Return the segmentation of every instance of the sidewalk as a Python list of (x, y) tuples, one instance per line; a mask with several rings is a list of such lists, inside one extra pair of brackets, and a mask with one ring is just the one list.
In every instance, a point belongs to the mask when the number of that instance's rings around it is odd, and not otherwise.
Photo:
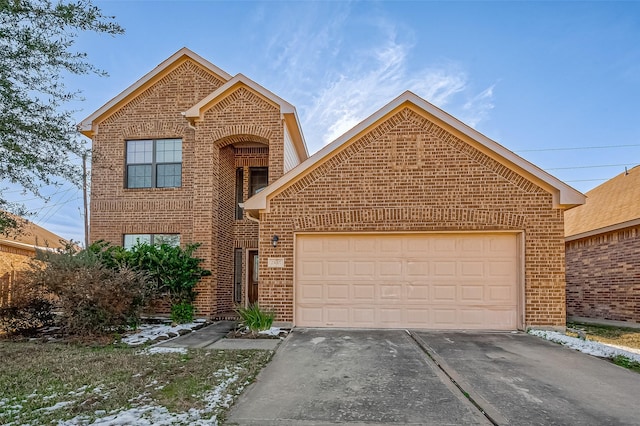
[(213, 349), (240, 350), (275, 350), (281, 339), (227, 339), (223, 338), (235, 327), (235, 321), (220, 321), (182, 336), (153, 345), (157, 347), (180, 348)]

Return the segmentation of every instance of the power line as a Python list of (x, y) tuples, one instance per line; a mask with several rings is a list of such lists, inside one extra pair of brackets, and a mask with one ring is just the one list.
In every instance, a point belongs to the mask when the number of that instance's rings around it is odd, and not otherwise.
[(555, 148), (534, 149), (522, 150), (514, 151), (518, 153), (533, 152), (559, 151), (583, 150), (596, 149), (624, 148), (633, 147), (640, 147), (640, 144), (627, 144), (625, 145), (617, 145), (601, 146), (579, 147)]
[(637, 164), (635, 163), (629, 163), (628, 164), (624, 164), (602, 165), (596, 165), (582, 166), (564, 167), (550, 168), (546, 168), (546, 170), (564, 170), (583, 169), (598, 168), (619, 167), (625, 167), (634, 166)]

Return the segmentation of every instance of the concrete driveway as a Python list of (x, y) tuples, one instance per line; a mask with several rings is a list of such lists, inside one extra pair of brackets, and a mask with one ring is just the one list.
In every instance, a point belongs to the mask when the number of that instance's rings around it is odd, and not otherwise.
[(494, 424), (517, 425), (559, 425), (640, 424), (640, 409), (637, 401), (640, 394), (640, 376), (609, 363), (522, 333), (482, 333), (414, 332), (410, 334), (401, 330), (354, 330), (296, 329), (280, 347), (269, 365), (261, 372), (256, 381), (240, 398), (229, 413), (228, 424), (266, 425), (270, 424), (311, 425), (338, 423), (363, 424), (417, 424), (440, 425)]

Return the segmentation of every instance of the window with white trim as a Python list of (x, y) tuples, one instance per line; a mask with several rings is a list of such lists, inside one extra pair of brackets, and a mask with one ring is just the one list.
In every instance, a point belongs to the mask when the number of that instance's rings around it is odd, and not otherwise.
[(160, 245), (165, 244), (176, 247), (180, 245), (180, 234), (124, 234), (123, 239), (123, 248), (128, 249), (134, 248), (133, 247), (138, 244), (147, 244)]
[(181, 178), (182, 170), (182, 139), (157, 139), (155, 140), (126, 140), (126, 188), (155, 188), (180, 187), (182, 182)]

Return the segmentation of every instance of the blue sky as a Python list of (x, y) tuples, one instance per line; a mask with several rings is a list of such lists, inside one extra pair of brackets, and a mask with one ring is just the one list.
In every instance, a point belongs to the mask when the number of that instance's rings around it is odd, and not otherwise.
[[(410, 90), (584, 193), (640, 162), (640, 2), (581, 2), (387, 1), (345, 2), (95, 1), (98, 6), (125, 28), (127, 34), (116, 37), (82, 34), (75, 48), (88, 53), (91, 62), (108, 72), (109, 77), (73, 76), (67, 80), (69, 87), (83, 91), (85, 102), (73, 104), (79, 122), (184, 45), (231, 74), (244, 74), (296, 106), (310, 154), (337, 137), (406, 90)], [(68, 185), (52, 190), (51, 201), (28, 200), (29, 207), (38, 214), (31, 220), (67, 238), (83, 241), (81, 192)], [(22, 195), (13, 188), (10, 197), (20, 201)]]

